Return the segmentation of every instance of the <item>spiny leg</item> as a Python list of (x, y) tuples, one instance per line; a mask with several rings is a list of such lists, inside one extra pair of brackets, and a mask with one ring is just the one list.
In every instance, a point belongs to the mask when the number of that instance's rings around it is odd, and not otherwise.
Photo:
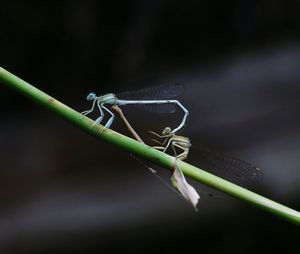
[(103, 105), (102, 104), (102, 108), (107, 111), (107, 112), (111, 114), (111, 117), (110, 118), (105, 125), (105, 128), (109, 128), (111, 125), (115, 117), (115, 115)]
[(174, 151), (175, 151), (175, 147), (177, 147), (183, 150), (184, 151), (180, 154), (175, 156), (177, 157), (176, 158), (180, 159), (181, 160), (185, 160), (187, 157), (189, 150), (189, 149), (183, 146), (182, 146), (175, 142), (173, 142), (172, 145)]
[(90, 110), (88, 110), (81, 112), (81, 114), (86, 115), (91, 113), (94, 109), (96, 102), (96, 98), (93, 102), (92, 107)]
[(164, 150), (166, 148), (162, 146), (153, 146), (151, 147), (159, 150)]
[(163, 152), (167, 152), (166, 151), (169, 147), (172, 142), (173, 142), (172, 138), (171, 137), (168, 141), (167, 145), (166, 145), (164, 150), (163, 151)]
[(164, 137), (166, 139), (160, 144), (165, 145), (166, 144), (170, 137), (168, 136)]
[(162, 142), (158, 141), (159, 140), (151, 139), (151, 140), (161, 145), (164, 145), (168, 139), (169, 138), (164, 138), (166, 139)]
[(97, 101), (97, 105), (99, 109), (100, 113), (100, 117), (97, 118), (94, 122), (92, 126), (95, 126), (96, 124), (100, 124), (104, 117), (104, 113), (102, 109), (102, 105), (98, 102)]
[(162, 145), (162, 142), (159, 141), (154, 139), (151, 139), (152, 141), (161, 145)]
[(173, 143), (172, 141), (171, 146), (172, 147), (175, 157), (177, 158), (178, 157), (177, 154), (175, 147), (174, 141)]
[(153, 148), (157, 149), (162, 150), (163, 153), (164, 151), (164, 154), (170, 145), (172, 140), (173, 139), (169, 139), (168, 144), (165, 146), (153, 146)]
[(170, 137), (169, 133), (168, 135), (160, 135), (152, 131), (147, 131), (150, 133), (160, 138), (166, 138)]

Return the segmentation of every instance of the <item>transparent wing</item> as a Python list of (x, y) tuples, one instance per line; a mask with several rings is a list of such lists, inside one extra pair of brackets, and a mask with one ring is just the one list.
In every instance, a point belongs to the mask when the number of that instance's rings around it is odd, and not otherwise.
[(174, 113), (176, 111), (176, 107), (178, 107), (174, 104), (152, 104), (144, 105), (138, 104), (140, 105), (135, 105), (138, 107), (144, 110), (149, 112), (162, 113)]
[[(125, 100), (164, 100), (173, 98), (183, 93), (184, 89), (183, 85), (176, 83), (169, 83), (171, 84), (166, 84), (153, 87), (134, 91), (117, 94), (117, 98)], [(139, 104), (135, 105), (142, 109), (150, 112), (163, 113), (175, 113), (177, 105), (170, 103), (166, 104)]]
[(230, 181), (232, 181), (247, 188), (252, 186), (258, 183), (262, 176), (262, 172), (261, 169), (250, 163), (215, 150), (207, 147), (203, 145), (196, 144), (195, 148), (201, 157), (203, 163), (203, 167), (206, 168), (213, 173)]
[(182, 84), (176, 83), (169, 83), (171, 84), (166, 84), (138, 90), (122, 93), (116, 94), (117, 98), (121, 99), (140, 100), (160, 100), (173, 98), (183, 93), (184, 92), (184, 88)]

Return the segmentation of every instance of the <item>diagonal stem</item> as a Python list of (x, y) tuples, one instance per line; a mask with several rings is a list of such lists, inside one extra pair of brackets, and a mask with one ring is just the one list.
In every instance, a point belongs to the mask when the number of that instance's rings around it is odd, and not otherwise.
[[(93, 126), (93, 120), (83, 115), (62, 103), (38, 89), (4, 69), (0, 67), (0, 82), (32, 100), (36, 103), (50, 110), (59, 115), (66, 120), (77, 126), (88, 133), (94, 136), (117, 146), (129, 152), (142, 157), (168, 169), (172, 170), (174, 166), (174, 157), (168, 155), (135, 140), (109, 129), (104, 129), (103, 125), (97, 125)], [(178, 161), (179, 166), (184, 174), (196, 180), (254, 205), (280, 217), (288, 220), (296, 224), (300, 225), (300, 213), (297, 211), (269, 199), (232, 183), (209, 173), (192, 165), (182, 161)]]

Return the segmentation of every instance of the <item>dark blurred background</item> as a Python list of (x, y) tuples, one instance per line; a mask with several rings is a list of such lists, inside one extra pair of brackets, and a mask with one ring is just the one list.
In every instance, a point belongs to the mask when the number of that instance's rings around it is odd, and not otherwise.
[[(179, 98), (190, 111), (190, 118), (182, 134), (190, 137), (194, 143), (203, 143), (257, 165), (262, 169), (264, 177), (252, 188), (258, 192), (295, 209), (300, 210), (299, 164), (300, 150), (300, 48), (299, 41), (300, 29), (300, 1), (254, 1), (118, 1), (1, 1), (0, 8), (1, 37), (0, 42), (0, 65), (80, 112), (91, 107), (85, 99), (87, 92), (94, 91), (98, 94), (133, 90), (175, 81), (185, 85), (185, 93)], [(265, 251), (295, 249), (300, 235), (297, 227), (241, 201), (226, 196), (210, 195), (199, 186), (201, 198), (198, 212), (167, 187), (127, 153), (92, 137), (1, 85), (0, 90), (1, 121), (0, 128), (0, 253), (67, 253), (154, 252), (175, 253), (192, 251), (204, 253), (250, 253)], [(167, 125), (175, 126), (182, 116), (178, 114), (169, 115), (140, 112), (129, 107), (125, 109), (127, 117), (146, 140), (150, 140), (146, 130), (159, 131)], [(129, 135), (117, 118), (111, 128)], [(197, 151), (193, 149), (191, 156), (197, 157)]]

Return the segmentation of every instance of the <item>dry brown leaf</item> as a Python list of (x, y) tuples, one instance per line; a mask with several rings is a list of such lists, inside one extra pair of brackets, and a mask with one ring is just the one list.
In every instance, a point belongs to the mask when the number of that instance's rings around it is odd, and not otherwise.
[(198, 201), (200, 197), (196, 190), (195, 191), (194, 187), (189, 184), (186, 180), (181, 170), (178, 166), (176, 162), (175, 165), (176, 165), (173, 174), (171, 178), (172, 185), (176, 188), (189, 203), (192, 204), (196, 211), (197, 211), (197, 207)]

